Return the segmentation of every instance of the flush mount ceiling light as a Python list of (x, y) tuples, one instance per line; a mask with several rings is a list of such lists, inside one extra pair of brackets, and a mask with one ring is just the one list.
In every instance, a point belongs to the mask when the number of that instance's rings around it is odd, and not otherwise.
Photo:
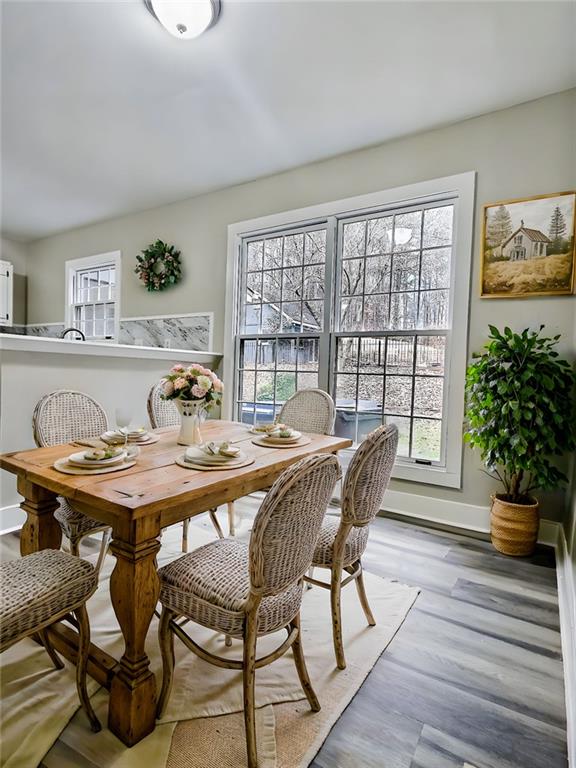
[(191, 39), (198, 36), (215, 24), (219, 16), (221, 7), (220, 0), (144, 0), (146, 6), (150, 12), (165, 28), (172, 35), (180, 39)]

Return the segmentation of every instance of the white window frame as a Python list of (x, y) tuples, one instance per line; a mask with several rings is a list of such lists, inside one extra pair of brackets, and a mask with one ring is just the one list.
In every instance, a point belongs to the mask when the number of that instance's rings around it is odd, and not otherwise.
[(446, 441), (445, 465), (441, 467), (402, 462), (398, 458), (392, 474), (394, 478), (454, 488), (461, 488), (463, 446), (464, 394), (467, 354), (471, 266), (476, 172), (470, 171), (464, 173), (330, 202), (231, 224), (228, 228), (228, 246), (226, 288), (226, 306), (224, 344), (224, 379), (227, 384), (223, 404), (223, 417), (231, 420), (233, 412), (236, 337), (239, 329), (239, 307), (241, 284), (241, 246), (244, 238), (273, 231), (282, 228), (319, 224), (329, 218), (361, 214), (384, 207), (404, 207), (410, 204), (433, 202), (451, 196), (455, 198), (451, 271), (450, 329), (448, 333), (444, 400), (445, 406), (444, 414)]
[[(74, 277), (77, 271), (109, 265), (115, 265), (115, 291), (114, 334), (112, 339), (102, 339), (101, 342), (118, 343), (120, 330), (121, 277), (121, 251), (114, 251), (81, 258), (65, 261), (65, 327), (75, 327), (74, 308)], [(91, 341), (100, 341), (98, 338)]]

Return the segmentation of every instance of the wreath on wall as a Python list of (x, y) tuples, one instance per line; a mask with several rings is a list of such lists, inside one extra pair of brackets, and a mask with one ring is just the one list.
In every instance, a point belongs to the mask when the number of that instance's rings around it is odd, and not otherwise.
[(135, 271), (146, 287), (147, 291), (160, 291), (179, 282), (182, 276), (180, 258), (180, 252), (173, 245), (169, 245), (158, 239), (136, 256), (137, 264)]

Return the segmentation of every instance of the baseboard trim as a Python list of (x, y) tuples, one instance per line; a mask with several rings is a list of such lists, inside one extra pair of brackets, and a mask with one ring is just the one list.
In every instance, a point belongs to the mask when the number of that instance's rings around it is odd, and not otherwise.
[[(488, 505), (482, 506), (391, 490), (387, 490), (383, 500), (382, 511), (394, 513), (406, 517), (433, 523), (437, 525), (485, 534), (490, 534), (490, 509)], [(560, 523), (543, 519), (540, 523), (538, 542), (542, 544), (555, 547), (557, 542)]]
[(556, 549), (556, 561), (562, 649), (563, 658), (567, 724), (568, 758), (568, 763), (571, 768), (576, 768), (576, 656), (574, 652), (576, 648), (576, 572), (569, 554), (564, 528), (559, 525)]

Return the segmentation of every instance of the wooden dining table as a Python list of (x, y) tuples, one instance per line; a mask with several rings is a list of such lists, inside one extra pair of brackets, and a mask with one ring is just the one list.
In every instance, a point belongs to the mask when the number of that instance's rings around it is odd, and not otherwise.
[[(209, 420), (202, 427), (204, 440), (227, 440), (241, 447), (243, 452), (255, 459), (253, 464), (237, 469), (206, 471), (183, 468), (174, 462), (185, 450), (177, 444), (177, 429), (156, 429), (159, 442), (142, 448), (135, 465), (125, 470), (95, 475), (66, 475), (53, 468), (54, 462), (78, 450), (78, 444), (73, 443), (0, 455), (0, 467), (17, 475), (18, 491), (24, 499), (20, 506), (28, 515), (21, 532), (20, 547), (22, 555), (48, 548), (60, 549), (62, 534), (54, 513), (58, 506), (58, 495), (72, 500), (74, 508), (113, 528), (110, 549), (116, 560), (110, 580), (110, 597), (124, 638), (124, 652), (119, 661), (91, 643), (88, 672), (110, 691), (108, 721), (109, 729), (128, 746), (134, 745), (155, 728), (156, 681), (145, 652), (145, 641), (158, 601), (160, 588), (156, 557), (161, 545), (160, 536), (162, 529), (271, 485), (285, 468), (306, 456), (319, 453), (336, 453), (352, 444), (348, 438), (311, 434), (309, 443), (288, 448), (276, 448), (254, 444), (247, 426), (236, 422)], [(61, 622), (50, 629), (51, 640), (63, 656), (75, 663), (77, 657), (78, 635), (72, 626)]]

